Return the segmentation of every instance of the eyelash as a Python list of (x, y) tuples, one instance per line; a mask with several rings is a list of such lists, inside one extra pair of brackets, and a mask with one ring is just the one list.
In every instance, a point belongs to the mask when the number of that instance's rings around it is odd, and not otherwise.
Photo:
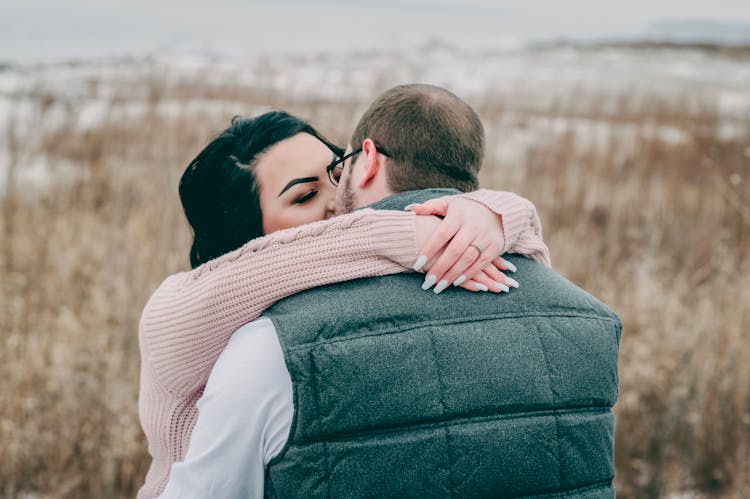
[(311, 191), (306, 194), (295, 200), (295, 204), (303, 204), (308, 201), (312, 199), (318, 193), (317, 189), (312, 189)]

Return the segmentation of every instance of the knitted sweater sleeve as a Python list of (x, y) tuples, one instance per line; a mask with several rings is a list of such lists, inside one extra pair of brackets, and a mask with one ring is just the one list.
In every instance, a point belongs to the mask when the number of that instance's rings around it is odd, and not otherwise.
[(358, 278), (404, 272), (416, 261), (416, 216), (410, 212), (365, 210), (278, 232), (254, 240), (235, 250), (190, 271), (172, 275), (166, 279), (154, 293), (144, 308), (139, 325), (139, 338), (143, 363), (147, 363), (157, 383), (174, 395), (187, 395), (204, 385), (213, 364), (226, 345), (232, 333), (244, 324), (255, 319), (276, 301), (309, 288)]
[(503, 253), (517, 253), (535, 261), (547, 267), (551, 267), (551, 260), (549, 250), (543, 240), (541, 222), (535, 207), (530, 201), (513, 193), (509, 192), (481, 189), (477, 191), (458, 195), (459, 196), (479, 202), (501, 217), (503, 230), (505, 239)]
[[(233, 333), (242, 325), (255, 319), (275, 302), (301, 291), (322, 285), (359, 278), (404, 272), (412, 267), (417, 257), (415, 215), (409, 212), (387, 211), (365, 209), (339, 217), (277, 232), (251, 241), (238, 249), (192, 270), (168, 277), (153, 294), (143, 311), (139, 326), (139, 338), (143, 362), (148, 364), (155, 380), (163, 389), (176, 395), (188, 395), (204, 385), (211, 368)], [(550, 258), (541, 237), (541, 227), (534, 206), (528, 201), (512, 193), (482, 190), (462, 195), (484, 205), (502, 217), (506, 251), (516, 252), (547, 264)]]

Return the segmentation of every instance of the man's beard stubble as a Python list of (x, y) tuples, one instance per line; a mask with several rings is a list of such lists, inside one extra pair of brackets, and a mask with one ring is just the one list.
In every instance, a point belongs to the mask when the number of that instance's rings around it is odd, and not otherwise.
[(347, 175), (345, 181), (341, 184), (339, 186), (340, 193), (337, 193), (337, 198), (336, 215), (351, 213), (355, 209), (356, 203), (356, 197), (351, 187), (351, 175)]

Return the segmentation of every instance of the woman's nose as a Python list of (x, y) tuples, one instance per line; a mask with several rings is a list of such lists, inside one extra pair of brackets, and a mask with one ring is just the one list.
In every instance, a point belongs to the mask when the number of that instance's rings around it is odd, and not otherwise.
[(335, 188), (333, 194), (333, 195), (329, 196), (329, 197), (326, 203), (326, 209), (325, 218), (328, 219), (334, 216), (335, 216), (335, 203), (336, 199), (335, 192)]

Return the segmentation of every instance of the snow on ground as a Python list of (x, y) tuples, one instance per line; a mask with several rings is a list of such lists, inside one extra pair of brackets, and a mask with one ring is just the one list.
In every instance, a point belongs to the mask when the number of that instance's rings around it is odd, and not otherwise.
[(531, 48), (493, 52), (469, 51), (439, 47), (418, 52), (353, 53), (345, 56), (298, 56), (241, 58), (237, 57), (194, 54), (162, 54), (140, 59), (100, 60), (32, 66), (10, 66), (0, 71), (0, 95), (7, 98), (27, 94), (60, 96), (70, 99), (100, 98), (106, 100), (122, 93), (126, 85), (131, 98), (147, 98), (148, 86), (144, 84), (153, 79), (169, 84), (192, 82), (220, 86), (228, 83), (259, 88), (272, 88), (284, 95), (305, 98), (324, 98), (339, 99), (349, 96), (367, 99), (373, 97), (372, 90), (410, 81), (423, 81), (445, 86), (464, 98), (477, 99), (506, 94), (533, 95), (544, 102), (552, 95), (556, 96), (578, 92), (600, 96), (611, 96), (648, 94), (676, 100), (686, 91), (698, 91), (714, 95), (719, 101), (722, 112), (729, 114), (747, 113), (750, 108), (750, 59), (741, 60), (698, 50), (605, 48), (581, 49), (570, 47)]
[[(248, 112), (233, 96), (221, 94), (228, 87), (256, 89), (295, 99), (367, 102), (384, 89), (400, 83), (419, 81), (444, 86), (478, 107), (489, 102), (501, 102), (506, 109), (494, 123), (486, 123), (489, 137), (493, 126), (503, 128), (502, 143), (489, 146), (498, 158), (518, 160), (544, 134), (576, 133), (578, 148), (599, 147), (615, 134), (622, 139), (639, 134), (677, 145), (690, 138), (680, 127), (588, 119), (586, 112), (615, 117), (625, 104), (629, 111), (647, 110), (655, 101), (672, 108), (699, 111), (707, 108), (718, 115), (718, 136), (723, 140), (738, 140), (750, 134), (750, 60), (697, 49), (652, 49), (619, 47), (577, 48), (569, 46), (512, 48), (494, 51), (470, 50), (438, 45), (410, 53), (361, 51), (343, 55), (252, 57), (164, 53), (142, 58), (0, 66), (0, 149), (7, 149), (10, 140), (25, 140), (65, 127), (90, 130), (106, 120), (136, 120), (153, 111), (168, 119), (184, 116), (204, 117)], [(169, 93), (187, 84), (214, 91), (198, 98), (186, 98)], [(41, 181), (44, 169), (39, 161), (29, 164), (28, 182)], [(0, 188), (6, 177), (8, 154), (0, 155)], [(154, 107), (151, 101), (155, 81), (164, 92)]]

